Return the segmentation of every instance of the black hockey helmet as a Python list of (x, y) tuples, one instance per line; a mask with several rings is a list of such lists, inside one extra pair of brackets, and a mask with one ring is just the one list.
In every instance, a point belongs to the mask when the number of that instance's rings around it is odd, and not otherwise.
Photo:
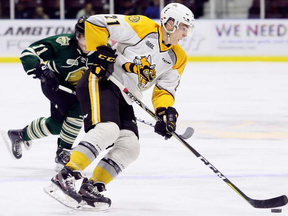
[(75, 26), (75, 34), (77, 38), (81, 35), (84, 35), (85, 25), (85, 21), (89, 18), (86, 16), (81, 16), (78, 20)]

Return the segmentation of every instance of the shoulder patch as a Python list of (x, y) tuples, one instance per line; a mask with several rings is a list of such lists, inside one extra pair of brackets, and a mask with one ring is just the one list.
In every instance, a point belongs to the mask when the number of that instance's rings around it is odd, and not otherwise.
[(133, 22), (131, 23), (136, 23), (140, 21), (141, 17), (138, 15), (131, 15), (133, 16), (128, 16), (128, 21)]
[(65, 36), (61, 36), (57, 38), (56, 41), (58, 43), (62, 46), (68, 46), (69, 44), (70, 38)]

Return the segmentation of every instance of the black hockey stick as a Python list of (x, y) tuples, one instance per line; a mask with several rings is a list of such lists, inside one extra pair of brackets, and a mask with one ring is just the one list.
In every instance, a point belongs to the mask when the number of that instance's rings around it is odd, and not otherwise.
[[(191, 127), (187, 127), (184, 133), (180, 135), (179, 136), (183, 139), (189, 139), (194, 133), (194, 129)], [(140, 122), (150, 126), (152, 127), (156, 126), (150, 122), (148, 122), (142, 119), (136, 117), (136, 120)]]
[[(182, 135), (178, 135), (183, 139), (189, 139), (194, 133), (194, 129), (190, 127), (187, 127), (185, 131)], [(60, 85), (59, 84), (59, 89), (68, 93), (76, 95), (76, 91), (73, 90), (64, 86)], [(141, 119), (137, 118), (136, 119), (136, 120), (150, 126), (154, 127), (155, 126), (151, 123)]]
[[(280, 207), (285, 205), (288, 203), (288, 199), (286, 195), (283, 195), (278, 197), (262, 200), (251, 199), (251, 198), (246, 195), (237, 187), (225, 176), (217, 169), (206, 159), (191, 146), (175, 132), (171, 134), (181, 143), (187, 148), (198, 158), (208, 167), (221, 179), (237, 193), (251, 205), (256, 208), (271, 208)], [(113, 83), (131, 99), (136, 103), (149, 114), (157, 121), (163, 121), (153, 112), (143, 103), (138, 99), (123, 86), (116, 78), (111, 75), (109, 78)]]

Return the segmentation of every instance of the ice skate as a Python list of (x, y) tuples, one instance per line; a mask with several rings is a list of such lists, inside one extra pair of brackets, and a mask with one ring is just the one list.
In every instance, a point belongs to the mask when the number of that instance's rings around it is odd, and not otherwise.
[(20, 159), (22, 156), (22, 145), (23, 141), (22, 134), (22, 130), (9, 130), (8, 132), (8, 136), (11, 142), (11, 150), (12, 154), (16, 159)]
[(56, 172), (60, 172), (70, 159), (71, 151), (73, 151), (69, 149), (65, 149), (59, 146), (58, 147), (56, 153), (55, 162), (56, 164), (54, 169)]
[(107, 189), (105, 189), (105, 184), (103, 183), (97, 182), (99, 183), (94, 183), (93, 181), (89, 181), (85, 178), (80, 188), (79, 193), (82, 197), (82, 204), (80, 208), (82, 210), (99, 211), (103, 211), (108, 209), (111, 205), (111, 200), (108, 198), (99, 193), (102, 192)]
[(18, 129), (16, 130), (9, 130), (8, 133), (3, 131), (1, 131), (1, 134), (7, 147), (13, 158), (18, 159), (20, 159), (22, 156), (22, 144), (24, 144), (24, 147), (29, 151), (32, 145), (32, 141), (27, 141), (23, 140), (23, 130), (25, 129)]
[(78, 180), (82, 178), (82, 176), (80, 172), (71, 170), (70, 168), (66, 167), (64, 167), (56, 176), (51, 179), (52, 183), (51, 185), (45, 188), (44, 189), (45, 192), (52, 197), (64, 205), (70, 208), (77, 209), (81, 207), (82, 201), (82, 196), (77, 193), (75, 186), (75, 180)]

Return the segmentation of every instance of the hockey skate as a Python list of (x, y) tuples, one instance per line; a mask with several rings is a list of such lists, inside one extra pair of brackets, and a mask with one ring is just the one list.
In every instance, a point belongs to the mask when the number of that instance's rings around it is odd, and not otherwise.
[(70, 159), (71, 151), (73, 151), (69, 149), (65, 149), (59, 146), (58, 147), (56, 153), (55, 162), (56, 164), (54, 169), (57, 173), (61, 171), (66, 164)]
[(75, 210), (90, 211), (103, 211), (108, 209), (111, 204), (111, 199), (107, 198), (99, 193), (105, 190), (105, 186), (103, 183), (99, 183), (93, 184), (93, 182), (89, 181), (85, 178), (82, 183), (79, 192), (77, 192), (75, 181), (81, 179), (82, 177), (81, 173), (77, 171), (72, 171), (69, 167), (64, 167), (56, 176), (51, 179), (52, 182), (50, 186), (44, 188), (44, 192), (59, 202), (67, 207), (71, 208)]
[(81, 179), (82, 177), (81, 173), (77, 171), (74, 171), (67, 167), (64, 167), (56, 176), (51, 179), (52, 182), (50, 186), (44, 188), (44, 191), (50, 196), (55, 199), (59, 202), (68, 207), (74, 209), (78, 209), (81, 207), (82, 201), (82, 196), (77, 193), (75, 186), (75, 181)]
[(82, 197), (82, 204), (80, 208), (79, 207), (80, 210), (97, 211), (103, 211), (108, 209), (111, 205), (111, 200), (108, 198), (100, 194), (100, 192), (102, 192), (106, 190), (105, 188), (105, 184), (101, 182), (94, 183), (93, 181), (89, 181), (85, 178), (80, 188), (79, 193)]
[(25, 130), (25, 128), (23, 129), (13, 130), (9, 130), (8, 133), (3, 131), (1, 131), (2, 138), (3, 138), (6, 145), (6, 146), (11, 154), (12, 157), (16, 159), (20, 159), (22, 156), (22, 144), (23, 144), (26, 150), (30, 150), (32, 145), (32, 141), (25, 141), (23, 138), (23, 130)]

